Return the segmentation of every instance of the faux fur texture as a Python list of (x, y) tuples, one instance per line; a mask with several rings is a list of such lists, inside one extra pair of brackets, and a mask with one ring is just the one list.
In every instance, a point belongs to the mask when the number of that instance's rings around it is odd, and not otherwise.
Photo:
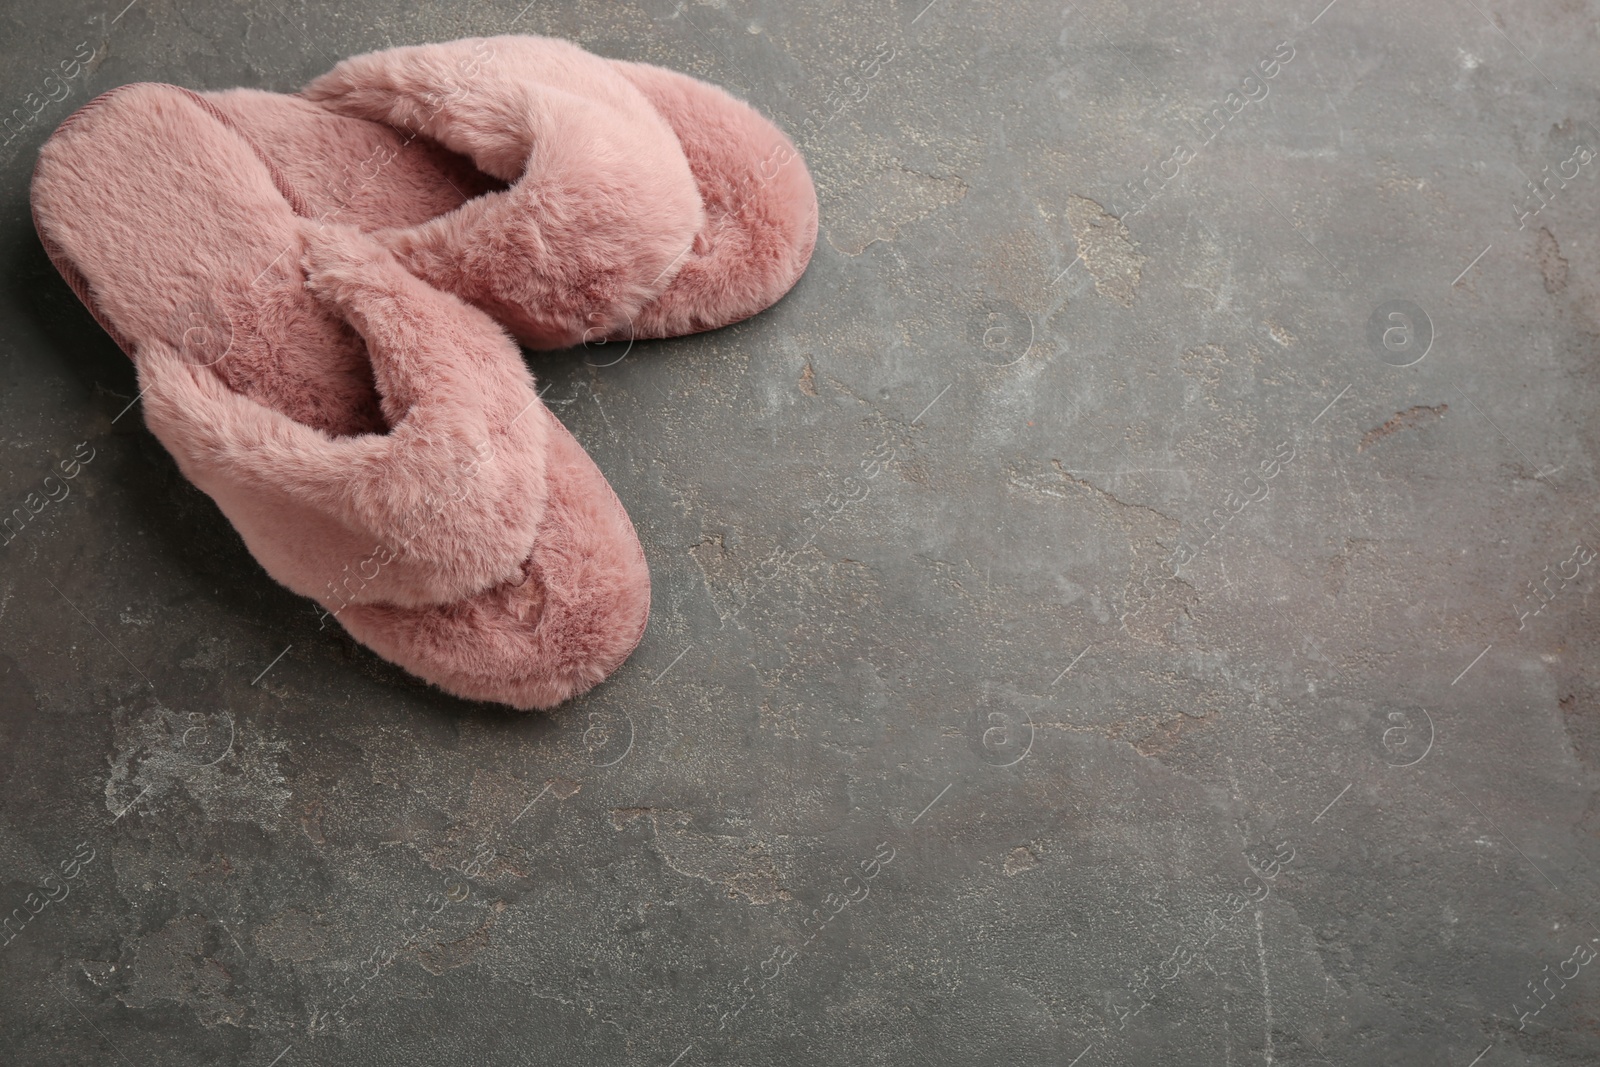
[(749, 317), (777, 301), (798, 280), (814, 248), (819, 214), (809, 173), (789, 139), (752, 108), (712, 85), (658, 67), (603, 59), (562, 40), (509, 36), (394, 49), (353, 57), (307, 86), (301, 99), (239, 89), (211, 96), (282, 169), (315, 210), (370, 231), (422, 278), (490, 312), (531, 348), (556, 348), (608, 339), (667, 336), (715, 328)]
[[(341, 315), (365, 341), (388, 432), (335, 438), (233, 392), (210, 368), (197, 366), (157, 339), (138, 349), (147, 423), (179, 461), (187, 477), (218, 501), (262, 563), (281, 583), (305, 595), (414, 606), (449, 603), (518, 575), (545, 513), (547, 427), (524, 413), (538, 402), (531, 379), (510, 339), (483, 315), (405, 273), (387, 252), (355, 233), (305, 227), (306, 297)], [(306, 536), (319, 526), (328, 532), (319, 538)]]
[(717, 87), (657, 66), (612, 60), (613, 66), (634, 83), (673, 127), (695, 177), (706, 211), (706, 223), (670, 284), (631, 324), (632, 336), (643, 338), (675, 336), (717, 328), (749, 317), (777, 302), (800, 278), (814, 250), (820, 214), (810, 173), (792, 142), (756, 110)]
[[(548, 460), (549, 508), (561, 521), (546, 523), (526, 565), (526, 581), (505, 584), (444, 609), (430, 612), (408, 612), (376, 605), (354, 605), (340, 617), (348, 632), (380, 655), (460, 696), (501, 702), (523, 708), (545, 708), (592, 687), (624, 661), (641, 639), (649, 611), (648, 571), (631, 522), (590, 459), (565, 430), (552, 434)], [(542, 406), (529, 413), (560, 429), (554, 417)]]
[(73, 115), (43, 147), (33, 181), (34, 219), (51, 257), (138, 366), (147, 422), (189, 478), (214, 498), (269, 573), (292, 590), (314, 598), (381, 654), (460, 696), (544, 708), (591, 686), (621, 663), (641, 636), (648, 611), (648, 572), (632, 526), (598, 469), (542, 404), (512, 340), (481, 312), (415, 278), (378, 244), (351, 228), (323, 227), (296, 214), (281, 177), (211, 104), (184, 89), (140, 83), (107, 93)]

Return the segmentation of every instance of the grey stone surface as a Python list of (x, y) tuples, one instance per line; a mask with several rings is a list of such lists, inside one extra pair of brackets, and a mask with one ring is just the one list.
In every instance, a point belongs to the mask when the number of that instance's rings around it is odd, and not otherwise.
[[(9, 1064), (1034, 1064), (1576, 1065), (1600, 1062), (1600, 950), (1596, 569), (1575, 546), (1599, 545), (1600, 173), (1596, 2), (1471, 0), (1160, 3), (535, 3), (252, 0), (236, 5), (12, 3), (0, 15), (4, 256), (0, 301), (0, 487), (9, 512), (64, 461), (93, 456), (0, 553), (0, 907), (30, 918), (0, 950), (0, 1058)], [(529, 356), (553, 406), (606, 471), (639, 527), (654, 572), (655, 615), (638, 653), (604, 687), (547, 718), (464, 704), (426, 688), (317, 622), (313, 607), (272, 583), (139, 422), (133, 370), (49, 266), (28, 222), (27, 181), (37, 146), (76, 105), (131, 80), (291, 90), (345, 55), (384, 46), (513, 31), (567, 36), (603, 54), (661, 63), (734, 87), (797, 134), (820, 188), (823, 235), (807, 276), (777, 308), (732, 329), (613, 353)], [(44, 81), (79, 54), (76, 78)]]

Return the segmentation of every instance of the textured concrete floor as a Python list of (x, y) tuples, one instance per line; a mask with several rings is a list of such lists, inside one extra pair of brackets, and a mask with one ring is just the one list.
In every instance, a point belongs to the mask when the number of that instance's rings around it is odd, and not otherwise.
[[(27, 1065), (798, 1064), (1562, 1064), (1600, 1063), (1600, 785), (1599, 562), (1600, 157), (1593, 0), (1339, 0), (1049, 4), (990, 0), (550, 4), (255, 1), (11, 4), (0, 18), (4, 254), (0, 287), (0, 478), (6, 510), (48, 500), (0, 553), (0, 907), (19, 917), (0, 948), (0, 1061)], [(567, 36), (603, 54), (666, 64), (731, 86), (792, 130), (814, 168), (824, 231), (809, 272), (786, 301), (753, 321), (697, 339), (532, 359), (554, 407), (604, 468), (637, 523), (654, 571), (655, 615), (636, 656), (601, 689), (547, 719), (468, 705), (433, 692), (318, 623), (312, 606), (274, 585), (141, 425), (132, 369), (48, 265), (28, 221), (27, 180), (38, 144), (96, 92), (137, 80), (291, 90), (347, 53), (507, 30)]]

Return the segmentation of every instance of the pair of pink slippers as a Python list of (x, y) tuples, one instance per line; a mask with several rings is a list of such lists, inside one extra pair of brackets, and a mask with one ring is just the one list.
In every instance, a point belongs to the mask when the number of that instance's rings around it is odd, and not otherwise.
[(291, 97), (246, 89), (207, 94), (146, 82), (104, 93), (67, 119), (42, 148), (31, 188), (35, 223), (49, 256), (95, 317), (136, 363), (147, 423), (189, 478), (216, 501), (271, 576), (316, 601), (375, 653), (458, 696), (530, 709), (550, 707), (597, 684), (627, 658), (642, 637), (649, 610), (649, 572), (632, 523), (598, 468), (542, 402), (512, 336), (532, 349), (693, 333), (741, 321), (777, 301), (801, 276), (815, 243), (818, 213), (812, 180), (789, 139), (754, 110), (716, 87), (661, 68), (600, 58), (564, 41), (526, 36), (457, 41), (354, 56)]

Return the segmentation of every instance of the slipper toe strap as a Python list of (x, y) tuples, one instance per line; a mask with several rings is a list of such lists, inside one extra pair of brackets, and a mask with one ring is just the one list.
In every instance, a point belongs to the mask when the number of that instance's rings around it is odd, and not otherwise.
[(169, 344), (141, 345), (137, 359), (150, 428), (177, 458), (186, 476), (215, 498), (270, 574), (297, 592), (322, 600), (420, 605), (450, 602), (519, 576), (545, 513), (548, 421), (515, 345), (480, 312), (416, 280), (366, 239), (341, 234), (313, 244), (306, 256), (309, 287), (365, 337), (390, 433), (339, 437), (298, 422), (231, 390), (211, 368), (195, 365)]
[(618, 334), (643, 307), (670, 284), (704, 225), (705, 211), (697, 183), (675, 133), (640, 90), (606, 61), (562, 40), (511, 36), (393, 49), (352, 57), (311, 83), (302, 94), (336, 113), (379, 121), (418, 133), (471, 158), (480, 169), (511, 184), (506, 191), (488, 193), (418, 227), (383, 231), (378, 236), (418, 275), (490, 311), (528, 345), (547, 349)]

